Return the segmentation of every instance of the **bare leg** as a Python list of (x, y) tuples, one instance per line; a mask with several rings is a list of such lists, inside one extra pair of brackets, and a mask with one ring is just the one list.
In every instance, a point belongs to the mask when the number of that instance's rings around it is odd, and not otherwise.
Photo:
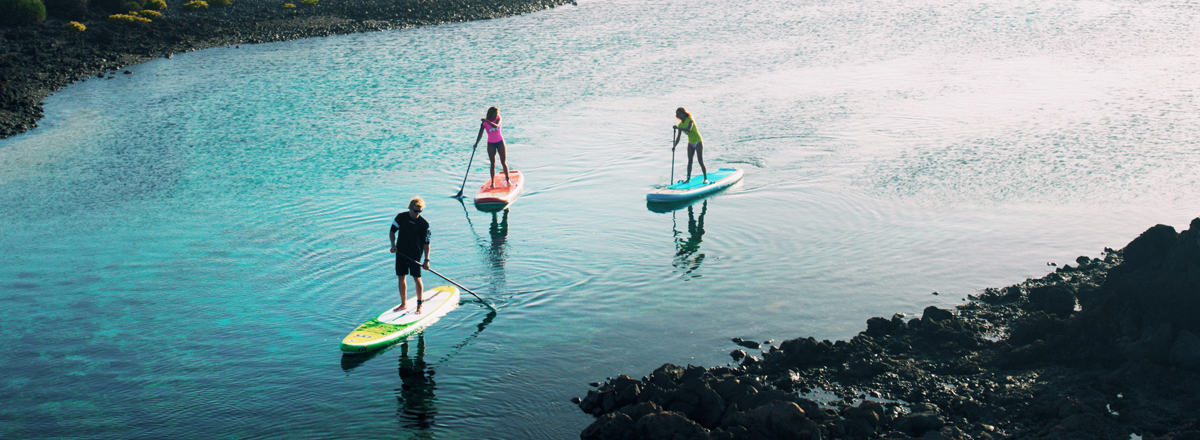
[(499, 146), (498, 151), (503, 170), (505, 174), (506, 182), (509, 182), (509, 170), (506, 161), (506, 144), (502, 141)]
[(698, 142), (695, 148), (697, 160), (704, 176), (703, 180), (706, 182), (708, 181), (706, 168), (703, 161), (703, 145), (701, 141), (699, 144)]
[(490, 163), (490, 175), (489, 186), (494, 188), (495, 166), (496, 152), (496, 148), (489, 143), (488, 147), (488, 151)]
[(398, 286), (400, 295), (402, 300), (401, 304), (392, 311), (400, 311), (406, 309), (406, 282), (404, 276), (399, 276)]
[(423, 301), (423, 283), (421, 277), (417, 276), (413, 278), (416, 289), (418, 303), (415, 314), (420, 314)]
[(690, 181), (692, 169), (693, 158), (697, 149), (691, 144), (688, 144), (687, 154), (688, 156), (687, 170), (686, 177), (685, 181)]

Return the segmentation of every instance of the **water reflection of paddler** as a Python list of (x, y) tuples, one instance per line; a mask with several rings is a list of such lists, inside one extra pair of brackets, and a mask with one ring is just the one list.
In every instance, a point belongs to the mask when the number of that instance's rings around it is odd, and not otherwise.
[(401, 354), (399, 360), (399, 376), (402, 383), (398, 398), (399, 409), (397, 414), (408, 422), (405, 427), (424, 430), (431, 428), (433, 421), (433, 417), (436, 413), (434, 392), (436, 388), (436, 384), (433, 378), (435, 371), (424, 361), (425, 349), (424, 332), (420, 332), (417, 336), (415, 357), (409, 354), (410, 342), (407, 340), (400, 345)]
[(491, 245), (489, 250), (490, 256), (494, 264), (498, 267), (502, 267), (505, 259), (505, 248), (509, 227), (509, 209), (505, 208), (500, 212), (491, 212), (491, 222), (489, 226), (489, 234), (491, 238)]
[(687, 206), (688, 218), (687, 234), (686, 238), (682, 237), (682, 233), (673, 227), (677, 249), (674, 265), (681, 269), (685, 269), (685, 273), (690, 273), (699, 267), (704, 258), (704, 253), (698, 254), (695, 258), (691, 257), (698, 252), (704, 232), (704, 219), (707, 209), (707, 199), (702, 204), (701, 211), (697, 219), (694, 210), (694, 206)]

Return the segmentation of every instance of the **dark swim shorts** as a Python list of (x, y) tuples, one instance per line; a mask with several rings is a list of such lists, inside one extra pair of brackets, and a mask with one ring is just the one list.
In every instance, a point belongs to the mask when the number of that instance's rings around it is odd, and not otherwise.
[(415, 278), (421, 278), (421, 265), (404, 257), (401, 254), (397, 253), (396, 260), (396, 273), (399, 278), (410, 274)]

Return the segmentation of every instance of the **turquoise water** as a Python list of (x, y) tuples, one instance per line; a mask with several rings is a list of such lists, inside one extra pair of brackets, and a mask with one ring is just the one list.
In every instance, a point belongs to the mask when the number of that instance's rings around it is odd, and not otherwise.
[[(1155, 222), (1183, 226), (1200, 212), (1199, 166), (1200, 17), (1194, 4), (1179, 1), (759, 2), (597, 0), (523, 16), (479, 22), (191, 52), (129, 68), (134, 74), (76, 84), (48, 98), (42, 127), (0, 144), (0, 303), (0, 437), (125, 438), (573, 438), (592, 420), (568, 401), (596, 380), (622, 373), (641, 375), (666, 362), (712, 366), (729, 362), (730, 339), (849, 338), (871, 317), (957, 304), (968, 294), (1045, 274), (1049, 266), (1123, 245)], [(498, 313), (469, 300), (420, 336), (370, 358), (343, 359), (337, 344), (353, 327), (398, 302), (386, 236), (390, 220), (414, 194), (426, 196), (433, 235), (433, 268), (488, 298)], [(708, 167), (745, 167), (745, 179), (717, 196), (672, 210), (648, 209), (644, 193), (669, 182), (672, 113), (678, 105), (692, 110), (704, 135)], [(527, 174), (527, 192), (507, 211), (483, 212), (455, 200), (484, 108), (501, 108), (513, 167)], [(476, 154), (466, 193), (485, 179), (486, 159)]]

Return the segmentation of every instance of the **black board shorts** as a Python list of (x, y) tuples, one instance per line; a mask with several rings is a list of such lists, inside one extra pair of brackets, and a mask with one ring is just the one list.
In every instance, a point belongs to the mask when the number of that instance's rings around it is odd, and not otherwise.
[(415, 278), (421, 278), (421, 265), (413, 261), (406, 258), (401, 254), (397, 253), (396, 260), (396, 273), (398, 277), (403, 277), (410, 274)]

